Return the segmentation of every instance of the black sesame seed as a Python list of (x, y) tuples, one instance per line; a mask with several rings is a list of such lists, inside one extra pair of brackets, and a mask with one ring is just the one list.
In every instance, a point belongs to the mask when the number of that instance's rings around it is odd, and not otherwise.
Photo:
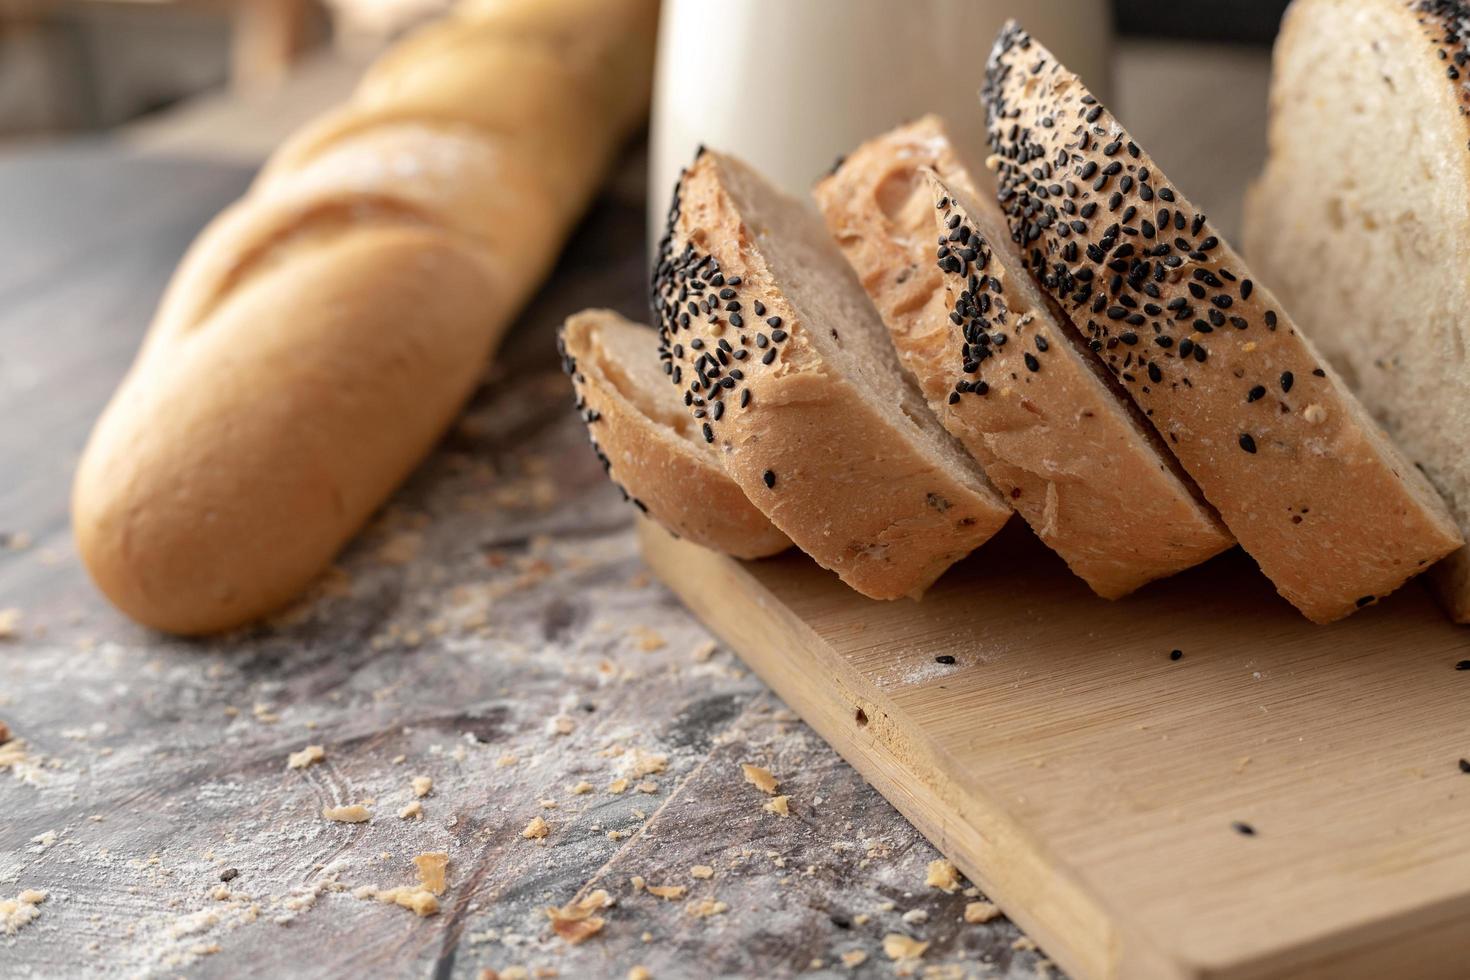
[(764, 471), (762, 478), (768, 489), (773, 489), (776, 482), (776, 474), (770, 469)]
[(1256, 385), (1250, 389), (1245, 400), (1249, 403), (1256, 401), (1262, 398), (1266, 395), (1266, 388), (1262, 385)]
[(1232, 823), (1232, 828), (1238, 833), (1244, 836), (1256, 836), (1256, 829), (1250, 824), (1242, 821), (1236, 821)]
[(1183, 658), (1183, 654), (1181, 649), (1175, 649), (1170, 652), (1169, 656), (1172, 661), (1177, 661)]
[(1455, 666), (1455, 670), (1460, 671), (1470, 671), (1470, 659), (1458, 661)]
[(1034, 372), (1040, 371), (1040, 365), (1038, 360), (1031, 352), (1026, 352), (1024, 356), (1024, 362), (1029, 371)]
[(1241, 449), (1248, 453), (1253, 454), (1257, 452), (1256, 444), (1252, 436), (1248, 433), (1243, 433), (1239, 438), (1239, 444)]
[(1461, 758), (1459, 761), (1459, 768), (1462, 773), (1470, 774), (1470, 759)]
[(954, 655), (939, 655), (935, 657), (935, 661), (940, 664), (947, 665), (954, 665), (956, 662), (956, 658)]
[(1294, 377), (1292, 372), (1287, 371), (1282, 373), (1279, 380), (1283, 392), (1290, 392), (1294, 383)]
[(232, 867), (223, 870), (219, 876), (219, 880), (223, 882), (228, 882), (238, 877), (239, 873), (238, 869)]
[(706, 443), (713, 443), (714, 439), (714, 434), (711, 426), (708, 422), (704, 422), (702, 428), (702, 430)]

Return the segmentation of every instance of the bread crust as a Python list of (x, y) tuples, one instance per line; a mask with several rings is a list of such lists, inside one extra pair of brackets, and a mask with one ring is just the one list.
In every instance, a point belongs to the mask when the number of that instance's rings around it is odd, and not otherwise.
[(1242, 260), (1075, 77), (1014, 23), (1003, 29), (990, 56), (984, 93), (1000, 204), (1031, 271), (1073, 318), (1279, 592), (1316, 623), (1333, 621), (1377, 600), (1464, 542), (1434, 490), (1374, 425), (1337, 376), (1325, 366), (1267, 288), (1255, 282)]
[[(1197, 564), (1233, 545), (1233, 539), (1164, 455), (1141, 432), (1089, 362), (1092, 354), (1076, 350), (1021, 266), (999, 213), (977, 197), (972, 173), (958, 157), (941, 121), (930, 115), (861, 146), (813, 190), (830, 229), (884, 319), (901, 358), (941, 422), (984, 467), (991, 480), (1038, 535), (1101, 597), (1118, 598), (1155, 579)], [(985, 336), (972, 347), (955, 319), (957, 301), (968, 293), (972, 275), (986, 314), (960, 319)]]
[(792, 543), (750, 501), (725, 471), (715, 449), (691, 431), (693, 426), (676, 390), (660, 375), (653, 386), (638, 385), (647, 367), (627, 362), (634, 354), (653, 366), (657, 359), (658, 336), (651, 328), (631, 322), (610, 310), (585, 310), (570, 317), (559, 332), (563, 365), (574, 384), (583, 421), (604, 469), (630, 502), (674, 534), (699, 545), (745, 559), (766, 557), (784, 551)]
[[(1470, 6), (1456, 0), (1406, 0), (1390, 3), (1353, 0), (1296, 0), (1287, 11), (1274, 50), (1268, 160), (1245, 200), (1245, 242), (1248, 255), (1370, 411), (1446, 499), (1463, 534), (1470, 526), (1470, 469), (1461, 435), (1466, 417), (1464, 358), (1470, 334), (1463, 312), (1470, 303), (1470, 218), (1470, 93), (1466, 89)], [(1428, 577), (1443, 607), (1458, 622), (1470, 622), (1470, 549), (1461, 548), (1434, 566)]]
[[(763, 253), (766, 230), (748, 224), (726, 187), (733, 175), (760, 180), (739, 162), (713, 151), (702, 153), (680, 181), (655, 276), (655, 310), (662, 327), (667, 368), (708, 440), (719, 448), (725, 468), (753, 502), (798, 546), (860, 593), (879, 600), (919, 594), (953, 563), (993, 535), (1008, 520), (1009, 508), (973, 474), (950, 472), (917, 447), (909, 433), (884, 416), (838, 365), (829, 362), (810, 333), (846, 329), (849, 325), (811, 321), (789, 301)], [(812, 239), (831, 269), (832, 287), (861, 292), (813, 214), (800, 215), (819, 229)]]
[(179, 634), (229, 629), (271, 612), (301, 593), (426, 453), (462, 406), (515, 313), (544, 278), (607, 163), (647, 109), (657, 11), (656, 0), (501, 0), (473, 5), (385, 54), (349, 103), (281, 147), (244, 198), (211, 223), (181, 262), (130, 372), (93, 430), (73, 484), (72, 514), (80, 555), (102, 591), (139, 623)]

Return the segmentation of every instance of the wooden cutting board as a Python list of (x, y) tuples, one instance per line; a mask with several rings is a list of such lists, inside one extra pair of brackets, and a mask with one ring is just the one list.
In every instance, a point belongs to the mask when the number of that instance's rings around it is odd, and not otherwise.
[(1470, 779), (1458, 760), (1470, 756), (1470, 671), (1455, 668), (1470, 652), (1470, 633), (1447, 622), (1417, 585), (1333, 627), (1315, 627), (1293, 611), (1238, 551), (1116, 603), (1097, 599), (1023, 529), (1014, 526), (944, 577), (921, 603), (868, 601), (799, 554), (747, 564), (681, 542), (645, 521), (640, 532), (647, 562), (702, 620), (1063, 966), (1078, 978), (1470, 976)]

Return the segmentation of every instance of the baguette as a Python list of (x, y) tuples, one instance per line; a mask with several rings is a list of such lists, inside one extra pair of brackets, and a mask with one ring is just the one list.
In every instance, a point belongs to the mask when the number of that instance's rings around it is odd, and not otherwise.
[(71, 512), (80, 554), (98, 586), (122, 611), (148, 626), (187, 635), (228, 629), (266, 614), (300, 593), (428, 451), (463, 404), (513, 316), (545, 275), (612, 155), (647, 111), (656, 0), (504, 0), (475, 5), (406, 42), (371, 70), (351, 103), (286, 143), (243, 199), (221, 214), (190, 248), (167, 290), (137, 359), (95, 427), (75, 475)]
[[(1470, 403), (1465, 386), (1470, 280), (1464, 265), (1470, 253), (1470, 102), (1465, 85), (1470, 6), (1459, 2), (1370, 2), (1366, 0), (1298, 0), (1288, 10), (1274, 53), (1268, 161), (1246, 199), (1245, 244), (1253, 265), (1264, 274), (1347, 383), (1445, 498), (1463, 534), (1470, 528), (1470, 461), (1464, 434)], [(1470, 550), (1462, 548), (1436, 566), (1430, 577), (1443, 607), (1459, 622), (1470, 622)]]
[(994, 203), (981, 204), (972, 178), (938, 117), (929, 116), (892, 131), (855, 151), (813, 191), (828, 225), (886, 323), (899, 355), (940, 421), (981, 464), (994, 484), (1039, 537), (1100, 597), (1118, 598), (1152, 580), (1200, 563), (1234, 542), (1145, 421), (1130, 412), (1131, 404), (1033, 286)]
[(576, 389), (579, 408), (600, 462), (627, 499), (670, 532), (702, 546), (741, 558), (761, 558), (789, 548), (790, 540), (770, 523), (726, 473), (714, 447), (701, 438), (678, 393), (658, 369), (658, 335), (646, 326), (635, 324), (608, 310), (585, 310), (568, 318), (559, 335), (563, 364)]
[(1393, 446), (1297, 329), (1278, 301), (1082, 84), (1013, 22), (1003, 28), (989, 58), (983, 94), (1002, 207), (1031, 272), (1066, 310), (1153, 423), (1232, 532), (1284, 597), (1315, 622), (1330, 622), (1374, 602), (1464, 543), (1459, 531), (1429, 482)]
[(935, 421), (920, 395), (904, 377), (881, 322), (812, 210), (781, 194), (743, 163), (715, 151), (702, 152), (677, 186), (653, 276), (653, 307), (662, 331), (664, 366), (708, 442), (717, 447), (726, 470), (756, 506), (799, 547), (863, 595), (884, 599), (921, 594), (946, 568), (999, 530), (1010, 511), (973, 462)]

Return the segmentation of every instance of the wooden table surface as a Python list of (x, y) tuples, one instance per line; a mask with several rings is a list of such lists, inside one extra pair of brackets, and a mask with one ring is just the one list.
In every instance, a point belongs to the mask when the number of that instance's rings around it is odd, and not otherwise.
[[(153, 152), (91, 143), (0, 158), (0, 608), (19, 611), (12, 636), (0, 640), (0, 718), (17, 738), (0, 752), (21, 757), (0, 772), (0, 902), (28, 888), (49, 892), (35, 921), (0, 939), (0, 975), (322, 976), (355, 973), (478, 977), (487, 967), (503, 976), (622, 976), (639, 964), (656, 976), (883, 976), (938, 968), (941, 976), (1034, 977), (1048, 962), (1007, 920), (964, 924), (964, 906), (981, 897), (926, 887), (926, 869), (938, 853), (647, 575), (637, 555), (630, 512), (598, 468), (556, 366), (551, 333), (562, 316), (583, 305), (607, 305), (643, 317), (642, 165), (631, 158), (512, 337), (462, 420), (307, 602), (272, 623), (209, 642), (182, 642), (130, 625), (90, 588), (70, 541), (66, 507), (70, 476), (90, 424), (125, 369), (177, 258), (203, 223), (244, 189), (255, 164), (180, 155), (181, 140), (152, 134)], [(1257, 150), (1262, 57), (1226, 52), (1208, 63), (1161, 48), (1121, 64), (1118, 99), (1177, 105), (1214, 78), (1244, 78), (1244, 118), (1207, 139), (1149, 118), (1134, 125), (1139, 138), (1175, 134), (1154, 152), (1191, 189), (1210, 169), (1228, 174), (1195, 195), (1228, 225)], [(450, 885), (434, 918), (357, 896), (356, 890), (414, 883), (413, 855), (448, 851)], [(544, 910), (600, 888), (613, 897), (602, 933), (575, 947), (553, 934)], [(790, 816), (768, 813), (740, 764), (769, 767), (790, 797)], [(895, 965), (882, 950), (890, 932), (930, 942), (922, 961)], [(322, 806), (369, 801), (369, 824), (323, 821)], [(399, 819), (419, 775), (434, 779), (420, 819)], [(325, 747), (321, 764), (288, 771), (287, 756), (311, 743)], [(657, 899), (637, 883), (685, 886), (683, 898)], [(539, 815), (551, 830), (537, 841), (520, 834)]]

